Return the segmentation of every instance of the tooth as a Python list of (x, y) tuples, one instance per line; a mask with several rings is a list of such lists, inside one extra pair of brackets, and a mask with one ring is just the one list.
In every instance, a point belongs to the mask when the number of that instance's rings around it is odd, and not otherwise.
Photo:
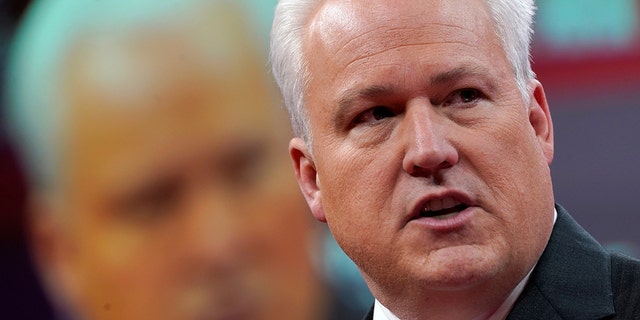
[(447, 197), (442, 200), (442, 205), (444, 209), (447, 209), (452, 208), (456, 206), (456, 202), (453, 198)]
[(458, 214), (458, 212), (455, 212), (444, 215), (432, 217), (439, 220), (445, 220), (453, 217)]
[(443, 204), (441, 199), (437, 199), (430, 201), (429, 205), (431, 210), (433, 211), (437, 211), (442, 209), (443, 208)]
[(426, 212), (430, 211), (430, 206), (428, 202), (427, 205), (426, 203), (423, 209), (424, 212)]

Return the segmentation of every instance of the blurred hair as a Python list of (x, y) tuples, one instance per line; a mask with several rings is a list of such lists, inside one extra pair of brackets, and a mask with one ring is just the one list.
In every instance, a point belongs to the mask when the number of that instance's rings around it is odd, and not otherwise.
[[(271, 33), (270, 56), (272, 71), (283, 96), (285, 104), (289, 114), (295, 136), (303, 138), (311, 149), (311, 134), (307, 111), (304, 105), (304, 96), (310, 76), (303, 47), (304, 37), (312, 15), (322, 3), (322, 0), (280, 0), (276, 9)], [(532, 26), (535, 9), (534, 0), (487, 0), (492, 17), (495, 31), (502, 44), (506, 55), (511, 65), (517, 85), (525, 103), (529, 100), (529, 91), (528, 84), (535, 77), (530, 64), (530, 45), (533, 32)]]
[[(255, 45), (267, 38), (266, 34), (257, 34), (265, 29), (248, 25), (261, 20), (265, 24), (264, 15), (248, 1), (216, 0), (168, 0), (164, 1), (144, 0), (128, 1), (64, 0), (46, 1), (34, 1), (28, 10), (16, 34), (9, 52), (6, 79), (6, 125), (26, 167), (31, 186), (40, 189), (49, 189), (59, 180), (61, 168), (60, 164), (61, 134), (65, 127), (65, 109), (67, 103), (61, 81), (67, 60), (79, 41), (94, 36), (122, 36), (144, 30), (168, 27), (175, 30), (202, 49), (213, 64), (223, 64), (218, 58), (229, 50), (228, 40), (233, 37), (226, 32), (237, 26), (246, 26)], [(214, 25), (221, 30), (201, 30), (203, 26), (197, 15), (202, 12), (203, 6), (212, 6), (218, 4), (237, 5), (246, 19), (229, 24), (226, 20)], [(116, 57), (108, 56), (110, 67), (121, 68)], [(225, 17), (225, 12), (220, 12), (220, 17)], [(105, 55), (114, 53), (110, 51)]]

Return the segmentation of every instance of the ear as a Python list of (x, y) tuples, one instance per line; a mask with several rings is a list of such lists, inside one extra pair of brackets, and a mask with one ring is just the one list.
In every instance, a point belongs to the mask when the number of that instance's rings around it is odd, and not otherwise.
[(529, 107), (529, 121), (534, 130), (539, 143), (547, 161), (548, 166), (552, 163), (554, 152), (553, 128), (551, 116), (542, 84), (538, 80), (533, 80), (532, 84), (533, 88), (533, 92)]
[(311, 211), (315, 218), (320, 221), (326, 223), (326, 217), (322, 205), (321, 188), (314, 161), (305, 142), (300, 138), (295, 137), (289, 142), (289, 152), (294, 165), (297, 181)]
[(74, 250), (73, 243), (70, 238), (68, 227), (64, 225), (59, 207), (54, 203), (50, 197), (40, 194), (30, 196), (27, 215), (29, 243), (34, 263), (43, 284), (49, 296), (59, 308), (73, 310), (80, 296), (80, 288), (77, 275), (73, 268)]

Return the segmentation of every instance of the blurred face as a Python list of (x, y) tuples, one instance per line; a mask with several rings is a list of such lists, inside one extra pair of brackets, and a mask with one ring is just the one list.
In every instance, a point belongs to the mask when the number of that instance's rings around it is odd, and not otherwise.
[[(88, 319), (307, 319), (312, 317), (318, 287), (308, 255), (310, 232), (303, 201), (287, 168), (287, 159), (276, 149), (286, 138), (273, 111), (271, 91), (256, 56), (243, 56), (211, 65), (200, 61), (196, 53), (178, 38), (125, 42), (118, 47), (82, 46), (70, 60), (69, 75), (65, 80), (70, 104), (63, 186), (63, 214), (68, 218), (62, 241), (62, 276), (75, 304)], [(110, 54), (122, 60), (104, 60)]]
[(313, 156), (299, 138), (292, 139), (290, 152), (296, 166), (298, 179), (315, 217), (327, 222), (338, 243), (360, 268), (375, 296), (389, 306), (415, 303), (423, 293), (433, 301), (475, 291), (477, 297), (500, 292), (503, 298), (532, 267), (540, 255), (550, 235), (553, 217), (553, 199), (549, 168), (553, 154), (551, 122), (541, 85), (533, 80), (531, 103), (525, 105), (515, 83), (513, 73), (493, 29), (484, 1), (474, 0), (446, 1), (329, 1), (324, 2), (309, 24), (305, 45), (311, 78), (305, 98), (313, 136)]

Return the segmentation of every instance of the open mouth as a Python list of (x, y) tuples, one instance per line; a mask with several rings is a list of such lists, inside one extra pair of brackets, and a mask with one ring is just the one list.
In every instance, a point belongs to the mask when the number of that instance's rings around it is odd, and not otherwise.
[(441, 219), (446, 219), (454, 216), (458, 213), (464, 210), (469, 207), (466, 205), (463, 204), (450, 208), (438, 210), (422, 210), (419, 215), (421, 217), (427, 217)]
[(444, 198), (442, 199), (437, 199), (429, 201), (419, 212), (419, 217), (423, 217), (434, 218), (442, 220), (450, 218), (469, 207), (469, 206), (456, 200), (452, 198)]

